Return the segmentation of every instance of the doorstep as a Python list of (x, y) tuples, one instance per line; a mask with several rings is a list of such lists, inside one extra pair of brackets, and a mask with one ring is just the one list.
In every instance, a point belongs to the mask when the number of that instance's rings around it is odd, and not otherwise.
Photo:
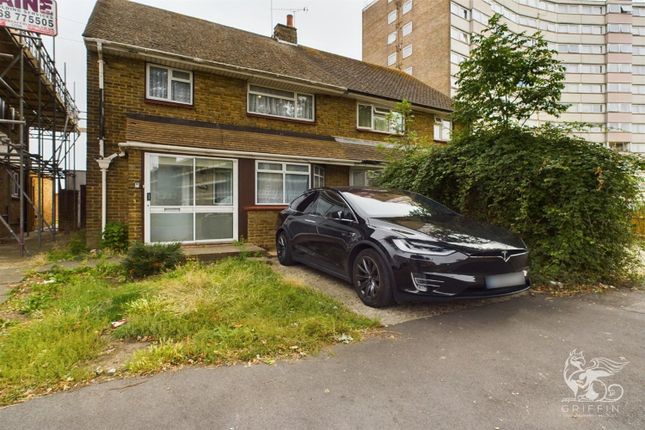
[(234, 244), (217, 244), (213, 245), (183, 245), (182, 249), (186, 257), (203, 262), (210, 262), (229, 257), (236, 256), (243, 254), (255, 256), (261, 255), (262, 256), (266, 255), (266, 250), (262, 248), (252, 244), (232, 245)]

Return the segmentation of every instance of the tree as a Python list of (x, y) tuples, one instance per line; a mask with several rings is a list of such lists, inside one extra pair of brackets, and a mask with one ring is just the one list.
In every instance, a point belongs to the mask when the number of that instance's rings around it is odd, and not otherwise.
[(523, 125), (530, 116), (538, 111), (557, 116), (568, 108), (560, 102), (561, 91), (564, 87), (565, 70), (556, 57), (556, 51), (549, 49), (547, 42), (539, 32), (531, 36), (524, 33), (514, 33), (504, 24), (500, 22), (501, 15), (496, 14), (489, 21), (487, 28), (480, 34), (472, 35), (473, 48), (469, 57), (462, 62), (457, 77), (458, 90), (454, 102), (454, 118), (469, 129), (507, 127), (514, 125)]

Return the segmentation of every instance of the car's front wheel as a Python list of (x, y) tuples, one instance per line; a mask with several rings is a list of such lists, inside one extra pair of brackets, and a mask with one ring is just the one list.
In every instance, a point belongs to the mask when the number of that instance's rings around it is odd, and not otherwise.
[(389, 274), (385, 265), (380, 255), (374, 249), (365, 249), (358, 254), (354, 260), (352, 267), (352, 278), (354, 287), (359, 297), (363, 303), (371, 307), (384, 307), (392, 304), (393, 300), (391, 284)]
[(290, 247), (286, 233), (284, 231), (280, 231), (276, 238), (276, 248), (278, 260), (282, 265), (287, 266), (293, 265), (294, 263), (292, 256)]

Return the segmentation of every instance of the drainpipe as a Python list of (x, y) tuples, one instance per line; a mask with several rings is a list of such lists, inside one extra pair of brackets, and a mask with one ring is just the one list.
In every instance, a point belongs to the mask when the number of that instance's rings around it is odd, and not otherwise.
[(113, 159), (126, 156), (124, 152), (115, 153), (105, 158), (105, 115), (104, 108), (105, 104), (104, 95), (104, 65), (102, 49), (102, 42), (97, 41), (98, 64), (99, 78), (99, 154), (99, 159), (96, 160), (101, 171), (101, 234), (105, 231), (107, 220), (107, 172)]
[(98, 41), (97, 42), (98, 61), (99, 83), (99, 155), (102, 159), (104, 156), (104, 140), (105, 136), (104, 123), (104, 64), (102, 52), (102, 42)]

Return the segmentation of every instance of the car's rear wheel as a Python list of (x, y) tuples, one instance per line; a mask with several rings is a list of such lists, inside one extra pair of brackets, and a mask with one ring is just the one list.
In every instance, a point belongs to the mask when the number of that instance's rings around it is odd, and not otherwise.
[(291, 252), (290, 246), (287, 235), (284, 231), (280, 231), (276, 238), (276, 248), (278, 260), (282, 265), (287, 266), (293, 265), (294, 263)]
[(384, 307), (390, 305), (393, 301), (391, 283), (388, 271), (381, 257), (375, 250), (369, 249), (365, 249), (359, 253), (353, 261), (352, 270), (352, 278), (354, 287), (359, 297), (363, 303), (371, 307)]

